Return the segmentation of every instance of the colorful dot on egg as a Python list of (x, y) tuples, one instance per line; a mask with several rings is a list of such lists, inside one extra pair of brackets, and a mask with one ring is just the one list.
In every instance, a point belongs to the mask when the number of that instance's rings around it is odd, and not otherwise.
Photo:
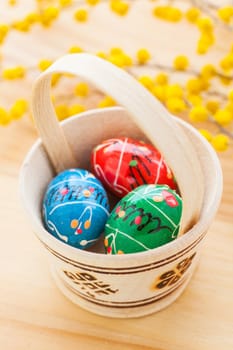
[(118, 206), (115, 211), (117, 214), (120, 212), (121, 208), (121, 206)]
[(82, 234), (82, 230), (83, 229), (79, 228), (76, 230), (77, 234)]
[(70, 224), (71, 228), (75, 229), (78, 225), (79, 223), (80, 222), (76, 219), (73, 219)]
[(104, 240), (104, 246), (107, 247), (108, 245), (108, 239), (106, 237)]
[(111, 254), (112, 250), (113, 249), (109, 246), (108, 248), (107, 246), (107, 253), (110, 254)]
[(118, 250), (117, 253), (119, 255), (123, 254), (125, 253), (121, 250)]
[(157, 196), (159, 195), (153, 197), (153, 201), (158, 202), (159, 202), (163, 201), (163, 197), (161, 196)]
[(84, 198), (85, 197), (87, 198), (91, 196), (91, 194), (90, 190), (86, 189), (83, 191)]
[(60, 192), (62, 195), (66, 195), (69, 191), (66, 187), (62, 189), (61, 188)]
[(121, 218), (125, 216), (125, 211), (124, 210), (120, 210), (118, 213), (118, 216)]
[(81, 240), (80, 243), (81, 246), (87, 246), (85, 245), (89, 242), (86, 240)]
[(135, 224), (138, 225), (141, 223), (142, 219), (142, 217), (141, 216), (137, 216), (134, 221)]
[(86, 220), (84, 224), (84, 228), (86, 229), (90, 228), (91, 224), (91, 221), (90, 220)]
[(179, 205), (179, 204), (176, 198), (169, 192), (165, 190), (162, 193), (163, 196), (167, 205), (171, 207), (175, 207)]
[(131, 167), (134, 167), (138, 165), (138, 164), (137, 160), (131, 160), (129, 163), (130, 168)]

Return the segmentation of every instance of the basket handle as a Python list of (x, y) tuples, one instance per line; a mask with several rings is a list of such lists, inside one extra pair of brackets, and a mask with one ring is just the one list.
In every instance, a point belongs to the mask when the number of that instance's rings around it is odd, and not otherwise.
[(126, 108), (134, 120), (151, 141), (160, 151), (163, 155), (167, 163), (171, 168), (177, 180), (183, 201), (183, 209), (181, 223), (181, 232), (185, 232), (198, 220), (203, 201), (204, 185), (204, 181), (202, 172), (198, 157), (192, 144), (180, 126), (178, 126), (164, 106), (153, 96), (138, 82), (126, 72), (110, 63), (96, 56), (84, 53), (63, 56), (52, 64), (46, 71), (41, 74), (34, 84), (32, 96), (32, 111), (37, 129), (54, 168), (58, 172), (70, 167), (77, 167), (77, 163), (63, 132), (58, 122), (54, 108), (51, 101), (50, 92), (51, 78), (53, 73), (69, 73), (77, 75), (94, 84), (104, 92), (113, 97), (118, 103)]

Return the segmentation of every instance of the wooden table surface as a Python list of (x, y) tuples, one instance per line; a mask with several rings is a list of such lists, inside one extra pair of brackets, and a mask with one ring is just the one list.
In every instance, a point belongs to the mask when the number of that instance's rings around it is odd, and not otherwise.
[[(0, 271), (0, 348), (5, 350), (88, 349), (114, 350), (139, 349), (176, 350), (180, 349), (195, 350), (233, 350), (233, 181), (233, 148), (219, 155), (222, 165), (224, 177), (224, 190), (220, 208), (205, 241), (200, 262), (190, 283), (180, 298), (165, 310), (143, 318), (121, 320), (104, 318), (90, 313), (74, 305), (59, 292), (50, 275), (44, 250), (34, 235), (25, 217), (18, 195), (18, 178), (20, 166), (27, 152), (38, 136), (30, 119), (26, 117), (0, 129), (0, 230), (1, 234), (0, 257), (1, 264)], [(119, 18), (110, 14), (105, 5), (92, 11), (89, 24), (75, 24), (68, 21), (68, 12), (48, 31), (37, 28), (27, 34), (13, 32), (3, 47), (4, 64), (23, 64), (33, 67), (40, 58), (54, 58), (63, 53), (72, 45), (79, 45), (90, 52), (94, 52), (116, 46), (128, 47), (130, 53), (142, 46), (148, 47), (156, 57), (163, 57), (164, 62), (170, 62), (171, 58), (182, 51), (194, 53), (190, 38), (195, 39), (196, 33), (187, 23), (177, 24), (175, 28), (181, 39), (176, 41), (171, 40), (172, 31), (166, 23), (156, 23), (157, 27), (152, 19), (145, 21), (150, 6), (146, 2), (138, 1), (127, 19)], [(20, 90), (20, 97), (29, 98), (32, 77), (18, 83), (0, 81), (0, 105), (13, 102)], [(21, 6), (9, 11), (1, 3), (0, 8), (1, 22), (18, 16), (26, 8)], [(221, 42), (212, 53), (213, 60), (218, 59), (219, 51), (224, 50)], [(198, 65), (200, 58), (195, 56), (192, 62)], [(30, 2), (26, 4), (28, 12)], [(147, 34), (154, 32), (153, 37)], [(110, 25), (112, 32), (108, 33)], [(22, 4), (26, 2), (18, 0)]]

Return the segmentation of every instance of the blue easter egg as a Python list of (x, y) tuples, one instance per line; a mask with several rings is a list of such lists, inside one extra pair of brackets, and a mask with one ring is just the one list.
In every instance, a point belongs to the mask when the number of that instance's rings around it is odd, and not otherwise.
[(42, 214), (45, 227), (52, 235), (69, 245), (82, 249), (84, 249), (96, 242), (103, 231), (107, 219), (109, 215), (109, 205), (107, 195), (100, 181), (88, 170), (78, 169), (69, 169), (60, 173), (49, 183), (43, 199), (43, 207)]

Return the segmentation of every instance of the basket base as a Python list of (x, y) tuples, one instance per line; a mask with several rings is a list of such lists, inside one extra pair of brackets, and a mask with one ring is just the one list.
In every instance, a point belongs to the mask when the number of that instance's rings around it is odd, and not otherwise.
[(165, 296), (161, 299), (154, 302), (153, 304), (126, 308), (122, 309), (111, 307), (100, 306), (92, 302), (83, 299), (78, 295), (76, 294), (74, 290), (67, 285), (60, 277), (56, 270), (55, 266), (51, 266), (51, 273), (56, 285), (63, 295), (76, 305), (88, 311), (98, 315), (113, 318), (136, 318), (146, 316), (159, 311), (165, 308), (175, 301), (182, 293), (185, 289), (191, 278), (192, 273), (188, 274), (181, 284), (171, 293)]

